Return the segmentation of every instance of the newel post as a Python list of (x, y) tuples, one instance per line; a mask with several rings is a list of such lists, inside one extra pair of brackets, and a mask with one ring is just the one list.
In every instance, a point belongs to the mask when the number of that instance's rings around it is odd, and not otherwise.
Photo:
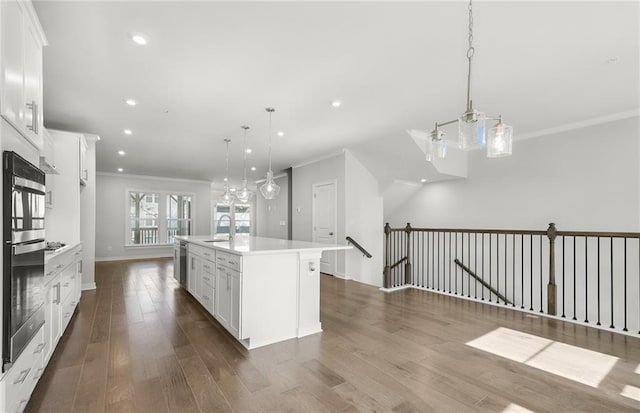
[(410, 239), (412, 228), (409, 222), (405, 227), (406, 239), (406, 252), (405, 275), (405, 284), (411, 284), (412, 280), (412, 269), (411, 265), (410, 246)]
[(391, 280), (390, 257), (390, 235), (391, 229), (389, 223), (386, 223), (384, 227), (385, 241), (385, 254), (384, 277), (384, 288), (391, 288)]
[(546, 233), (549, 240), (549, 282), (547, 286), (547, 299), (548, 303), (547, 310), (548, 314), (553, 315), (557, 314), (556, 308), (557, 294), (557, 290), (555, 276), (555, 239), (557, 235), (557, 230), (554, 223), (550, 223)]

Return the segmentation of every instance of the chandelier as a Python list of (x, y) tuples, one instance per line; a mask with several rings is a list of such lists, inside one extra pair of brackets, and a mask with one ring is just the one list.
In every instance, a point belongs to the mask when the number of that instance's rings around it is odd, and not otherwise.
[[(475, 51), (473, 44), (473, 19), (472, 0), (470, 0), (468, 6), (469, 19), (468, 26), (468, 47), (466, 55), (468, 62), (467, 91), (467, 106), (465, 111), (456, 119), (440, 123), (436, 122), (433, 130), (428, 135), (422, 132), (413, 130), (408, 132), (413, 138), (426, 140), (426, 161), (431, 161), (435, 158), (445, 158), (447, 153), (447, 145), (446, 134), (441, 128), (454, 123), (458, 123), (458, 147), (463, 150), (482, 148), (486, 145), (487, 157), (492, 158), (512, 155), (513, 128), (502, 121), (502, 116), (488, 116), (473, 107), (471, 96), (471, 77), (472, 61)], [(498, 121), (487, 131), (485, 127), (487, 121)]]
[(273, 112), (275, 112), (274, 108), (269, 107), (264, 110), (269, 114), (269, 134), (268, 138), (269, 146), (269, 168), (266, 176), (266, 180), (264, 184), (260, 187), (260, 191), (264, 198), (269, 200), (276, 198), (280, 191), (280, 186), (276, 184), (273, 178), (272, 165), (272, 125), (271, 121)]
[(244, 203), (248, 202), (253, 196), (253, 192), (248, 189), (247, 186), (246, 160), (247, 158), (247, 131), (251, 128), (248, 126), (242, 126), (244, 133), (244, 144), (243, 153), (244, 151), (243, 166), (244, 170), (243, 175), (242, 185), (240, 189), (236, 191), (236, 197), (239, 202)]

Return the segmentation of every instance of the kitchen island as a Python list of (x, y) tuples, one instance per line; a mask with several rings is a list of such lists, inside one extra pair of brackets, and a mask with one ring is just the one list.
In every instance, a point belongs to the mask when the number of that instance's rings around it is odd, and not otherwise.
[(240, 235), (231, 240), (223, 240), (208, 236), (176, 236), (176, 243), (187, 242), (186, 288), (218, 322), (248, 349), (255, 348), (289, 339), (302, 337), (322, 331), (320, 319), (320, 258), (323, 251), (351, 249), (346, 245), (317, 243)]

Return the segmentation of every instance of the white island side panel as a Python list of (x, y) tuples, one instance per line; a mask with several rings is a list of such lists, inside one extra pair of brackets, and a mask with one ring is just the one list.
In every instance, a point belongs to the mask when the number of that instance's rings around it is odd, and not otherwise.
[(242, 308), (241, 339), (249, 339), (249, 348), (254, 348), (297, 337), (297, 314), (298, 294), (297, 285), (298, 263), (298, 253), (283, 254), (270, 255), (251, 255), (243, 257)]

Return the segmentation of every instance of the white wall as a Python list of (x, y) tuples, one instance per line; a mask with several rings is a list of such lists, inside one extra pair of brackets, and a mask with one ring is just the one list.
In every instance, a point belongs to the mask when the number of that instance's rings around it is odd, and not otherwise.
[[(317, 162), (293, 168), (292, 173), (293, 216), (292, 220), (294, 240), (312, 241), (312, 184), (333, 180), (337, 180), (337, 240), (340, 244), (345, 242), (345, 155), (343, 153)], [(345, 253), (341, 250), (337, 255), (337, 275), (345, 277)]]
[(559, 230), (626, 231), (640, 231), (639, 126), (638, 117), (543, 137), (515, 142), (512, 157), (500, 159), (487, 159), (479, 150), (469, 155), (469, 179), (428, 184), (404, 205), (389, 217), (391, 226), (404, 226), (408, 221), (415, 227), (546, 229), (549, 222), (555, 222)]
[(96, 149), (97, 137), (94, 135), (86, 135), (87, 148), (85, 158), (88, 171), (87, 184), (80, 187), (80, 238), (83, 245), (82, 290), (95, 289), (95, 254), (96, 232)]
[(345, 154), (345, 197), (346, 235), (350, 236), (371, 254), (373, 258), (366, 258), (357, 248), (345, 252), (346, 266), (345, 274), (348, 278), (371, 285), (382, 286), (383, 278), (383, 244), (384, 240), (383, 231), (383, 199), (379, 192), (378, 180), (362, 165), (362, 163), (348, 151)]
[(96, 232), (96, 260), (111, 260), (169, 256), (173, 255), (172, 246), (140, 247), (142, 246), (125, 247), (126, 189), (143, 190), (172, 191), (195, 194), (195, 218), (194, 235), (205, 235), (210, 233), (211, 190), (209, 182), (192, 181), (155, 177), (146, 177), (116, 174), (97, 173), (96, 212), (97, 223)]
[[(288, 239), (288, 223), (289, 219), (288, 202), (289, 191), (288, 182), (288, 178), (286, 175), (275, 179), (276, 183), (281, 187), (280, 193), (277, 198), (270, 200), (266, 200), (258, 191), (255, 198), (256, 204), (256, 235), (262, 237), (267, 237), (284, 239)], [(258, 187), (263, 184), (259, 183)]]

